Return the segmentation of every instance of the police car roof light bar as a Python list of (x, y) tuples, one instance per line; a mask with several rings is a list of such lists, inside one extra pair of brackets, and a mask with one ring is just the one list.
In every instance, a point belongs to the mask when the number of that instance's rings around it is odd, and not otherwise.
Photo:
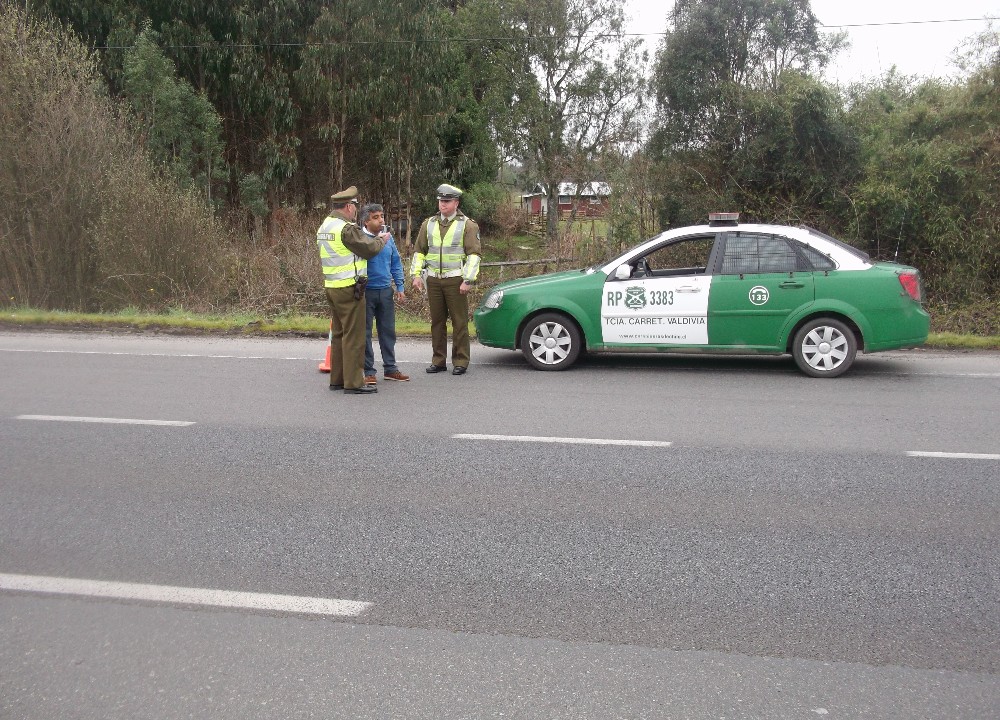
[(714, 212), (709, 214), (709, 226), (736, 226), (739, 221), (739, 212)]

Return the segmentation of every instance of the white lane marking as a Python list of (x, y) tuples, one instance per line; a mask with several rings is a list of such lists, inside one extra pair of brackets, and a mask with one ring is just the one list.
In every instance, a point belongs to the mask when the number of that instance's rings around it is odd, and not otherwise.
[(607, 445), (650, 447), (670, 447), (673, 443), (661, 441), (631, 440), (559, 437), (521, 436), (473, 434), (456, 434), (451, 436), (452, 439), (479, 440), (488, 440), (512, 442), (526, 442), (549, 443)]
[(197, 424), (193, 421), (146, 420), (140, 419), (89, 417), (65, 416), (35, 415), (19, 415), (14, 419), (25, 420), (67, 422), (122, 424), (184, 427)]
[(358, 616), (373, 604), (368, 602), (285, 595), (115, 582), (10, 574), (0, 574), (0, 590), (32, 592), (63, 595), (157, 602), (174, 604), (197, 605), (245, 609), (281, 611), (304, 614), (348, 616)]
[(85, 351), (24, 349), (12, 349), (0, 348), (0, 352), (9, 352), (55, 354), (103, 355), (114, 356), (159, 357), (199, 358), (220, 359), (274, 360), (307, 361), (316, 358), (294, 357), (278, 357), (208, 354), (182, 353), (129, 352), (115, 351)]
[(876, 375), (892, 375), (913, 376), (930, 377), (963, 378), (1000, 378), (1000, 373), (985, 373), (933, 372), (905, 372), (883, 371), (874, 371), (869, 374)]
[(954, 459), (972, 459), (995, 460), (1000, 460), (1000, 454), (961, 453), (959, 452), (940, 452), (918, 451), (907, 451), (907, 455), (913, 457), (945, 458)]

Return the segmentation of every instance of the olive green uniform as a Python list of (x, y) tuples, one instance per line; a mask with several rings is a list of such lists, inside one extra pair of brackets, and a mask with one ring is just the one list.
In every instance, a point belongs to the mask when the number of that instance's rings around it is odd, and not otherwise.
[[(363, 291), (359, 299), (355, 299), (355, 285), (343, 287), (326, 287), (325, 291), (331, 311), (332, 326), (330, 386), (342, 386), (347, 390), (360, 388), (364, 383), (364, 365), (366, 316)], [(332, 210), (331, 216), (348, 222), (341, 231), (341, 239), (346, 248), (361, 258), (370, 259), (379, 253), (385, 245), (385, 240), (364, 234), (359, 226), (348, 219), (346, 215), (337, 210)]]
[[(432, 349), (432, 364), (441, 367), (446, 366), (447, 348), (447, 319), (451, 320), (453, 330), (452, 347), (452, 363), (454, 367), (467, 368), (471, 360), (470, 339), (468, 330), (469, 312), (468, 295), (460, 292), (459, 288), (463, 281), (472, 284), (478, 273), (478, 262), (476, 262), (471, 276), (436, 277), (430, 272), (426, 278), (426, 283), (431, 321)], [(440, 233), (444, 237), (452, 224), (460, 220), (465, 221), (462, 243), (465, 256), (481, 256), (482, 249), (478, 224), (459, 211), (451, 220), (436, 215), (423, 221), (416, 237), (414, 263), (411, 269), (411, 275), (418, 276), (423, 268), (422, 262), (418, 262), (418, 257), (427, 256), (430, 250), (428, 231), (429, 222), (436, 218), (440, 224)]]

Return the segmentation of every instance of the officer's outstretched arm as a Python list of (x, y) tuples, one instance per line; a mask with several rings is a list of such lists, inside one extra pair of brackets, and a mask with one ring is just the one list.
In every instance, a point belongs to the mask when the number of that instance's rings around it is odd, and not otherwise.
[(342, 240), (345, 246), (355, 254), (367, 260), (372, 258), (380, 252), (386, 245), (386, 239), (376, 236), (369, 236), (363, 233), (357, 225), (349, 224), (342, 230)]

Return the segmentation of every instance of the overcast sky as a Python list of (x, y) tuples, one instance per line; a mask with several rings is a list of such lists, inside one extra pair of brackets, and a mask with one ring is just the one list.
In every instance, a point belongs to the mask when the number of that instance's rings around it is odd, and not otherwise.
[[(950, 60), (954, 50), (964, 39), (983, 31), (989, 26), (982, 17), (1000, 17), (1000, 0), (952, 0), (931, 2), (927, 0), (812, 0), (813, 11), (821, 23), (827, 26), (916, 21), (975, 19), (969, 22), (941, 22), (901, 25), (884, 25), (864, 27), (843, 27), (849, 34), (852, 47), (842, 52), (835, 64), (827, 70), (826, 78), (833, 81), (847, 82), (880, 75), (894, 65), (905, 75), (946, 77), (957, 72)], [(666, 26), (666, 19), (672, 0), (625, 0), (626, 15), (630, 18), (629, 33), (662, 33)], [(646, 37), (648, 49), (655, 50), (660, 36), (650, 35)]]

